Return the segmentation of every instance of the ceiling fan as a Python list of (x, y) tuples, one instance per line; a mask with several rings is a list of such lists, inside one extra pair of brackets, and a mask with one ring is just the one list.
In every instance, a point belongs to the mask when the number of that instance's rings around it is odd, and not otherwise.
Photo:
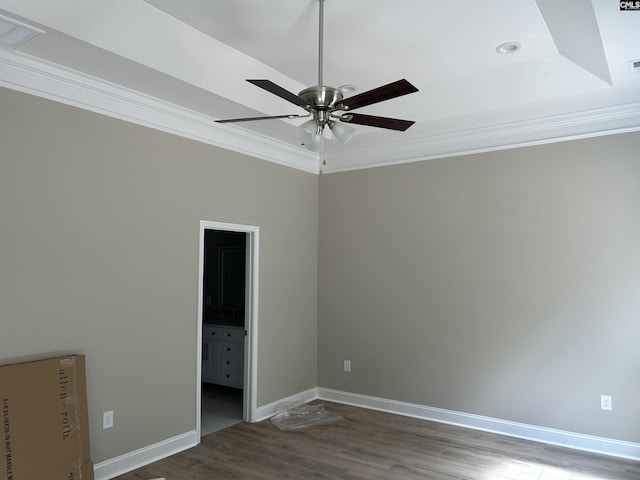
[(416, 122), (412, 121), (350, 112), (355, 109), (419, 91), (418, 89), (405, 79), (399, 80), (347, 98), (343, 98), (343, 89), (323, 85), (323, 40), (324, 0), (319, 0), (319, 40), (318, 63), (318, 84), (300, 91), (297, 95), (266, 79), (247, 79), (247, 81), (306, 110), (307, 114), (292, 114), (228, 119), (215, 121), (219, 123), (228, 123), (287, 118), (291, 119), (312, 116), (313, 118), (297, 128), (297, 134), (303, 146), (315, 152), (324, 152), (324, 128), (328, 126), (335, 138), (342, 143), (347, 143), (356, 129), (341, 123), (357, 124), (400, 131), (405, 131)]

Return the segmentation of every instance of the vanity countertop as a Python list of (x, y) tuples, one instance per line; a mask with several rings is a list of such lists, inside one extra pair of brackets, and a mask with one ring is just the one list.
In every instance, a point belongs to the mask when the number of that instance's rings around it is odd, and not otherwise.
[(227, 321), (215, 320), (217, 321), (205, 322), (204, 321), (203, 326), (211, 326), (238, 328), (244, 328), (244, 326), (232, 321)]

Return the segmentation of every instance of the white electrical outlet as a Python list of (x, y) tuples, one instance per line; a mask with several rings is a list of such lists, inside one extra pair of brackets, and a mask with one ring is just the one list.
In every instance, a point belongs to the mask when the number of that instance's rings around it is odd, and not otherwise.
[(103, 429), (108, 429), (113, 427), (113, 420), (114, 412), (112, 411), (105, 411), (107, 412), (103, 412)]
[(351, 361), (349, 360), (344, 360), (344, 372), (351, 372)]
[(601, 395), (601, 409), (607, 411), (612, 411), (612, 397), (608, 395)]

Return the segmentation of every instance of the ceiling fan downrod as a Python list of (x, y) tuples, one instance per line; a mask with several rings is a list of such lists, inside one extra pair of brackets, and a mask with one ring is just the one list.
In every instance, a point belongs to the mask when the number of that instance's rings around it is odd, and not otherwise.
[(299, 92), (298, 96), (305, 101), (310, 110), (316, 123), (316, 135), (322, 135), (324, 128), (330, 122), (330, 113), (335, 109), (335, 105), (343, 99), (342, 92), (335, 88), (323, 85), (323, 57), (324, 35), (324, 6), (325, 0), (319, 0), (318, 53), (318, 81), (317, 86), (308, 88)]
[(321, 87), (323, 86), (323, 41), (324, 19), (324, 0), (319, 0), (319, 27), (318, 50), (318, 86)]

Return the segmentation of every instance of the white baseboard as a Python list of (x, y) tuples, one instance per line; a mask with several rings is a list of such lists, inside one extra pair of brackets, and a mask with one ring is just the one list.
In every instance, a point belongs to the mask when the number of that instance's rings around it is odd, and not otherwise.
[[(94, 472), (95, 480), (108, 480), (174, 454), (195, 446), (199, 444), (199, 439), (195, 430), (194, 430), (125, 454), (99, 463), (94, 466)], [(260, 407), (256, 411), (256, 422), (267, 419), (279, 412), (284, 405), (291, 404), (305, 403), (317, 398), (317, 389), (314, 388), (301, 392)]]
[(162, 441), (120, 456), (99, 463), (94, 466), (94, 472), (95, 480), (107, 480), (144, 466), (182, 451), (195, 446), (200, 442), (195, 430)]
[(640, 444), (536, 426), (487, 417), (397, 401), (363, 395), (322, 388), (318, 388), (316, 398), (324, 400), (407, 416), (479, 430), (570, 448), (578, 450), (634, 460), (640, 460)]
[[(432, 421), (560, 446), (583, 451), (640, 461), (640, 444), (553, 429), (488, 417), (364, 395), (323, 388), (313, 388), (257, 408), (256, 422), (263, 421), (278, 413), (284, 405), (303, 403), (318, 399)], [(95, 480), (107, 480), (195, 446), (200, 442), (194, 430), (103, 462), (96, 464), (94, 468)]]
[(276, 401), (261, 407), (258, 407), (256, 413), (256, 422), (262, 421), (271, 417), (279, 412), (283, 406), (294, 404), (305, 403), (317, 399), (317, 388), (314, 388), (307, 390), (282, 399)]

